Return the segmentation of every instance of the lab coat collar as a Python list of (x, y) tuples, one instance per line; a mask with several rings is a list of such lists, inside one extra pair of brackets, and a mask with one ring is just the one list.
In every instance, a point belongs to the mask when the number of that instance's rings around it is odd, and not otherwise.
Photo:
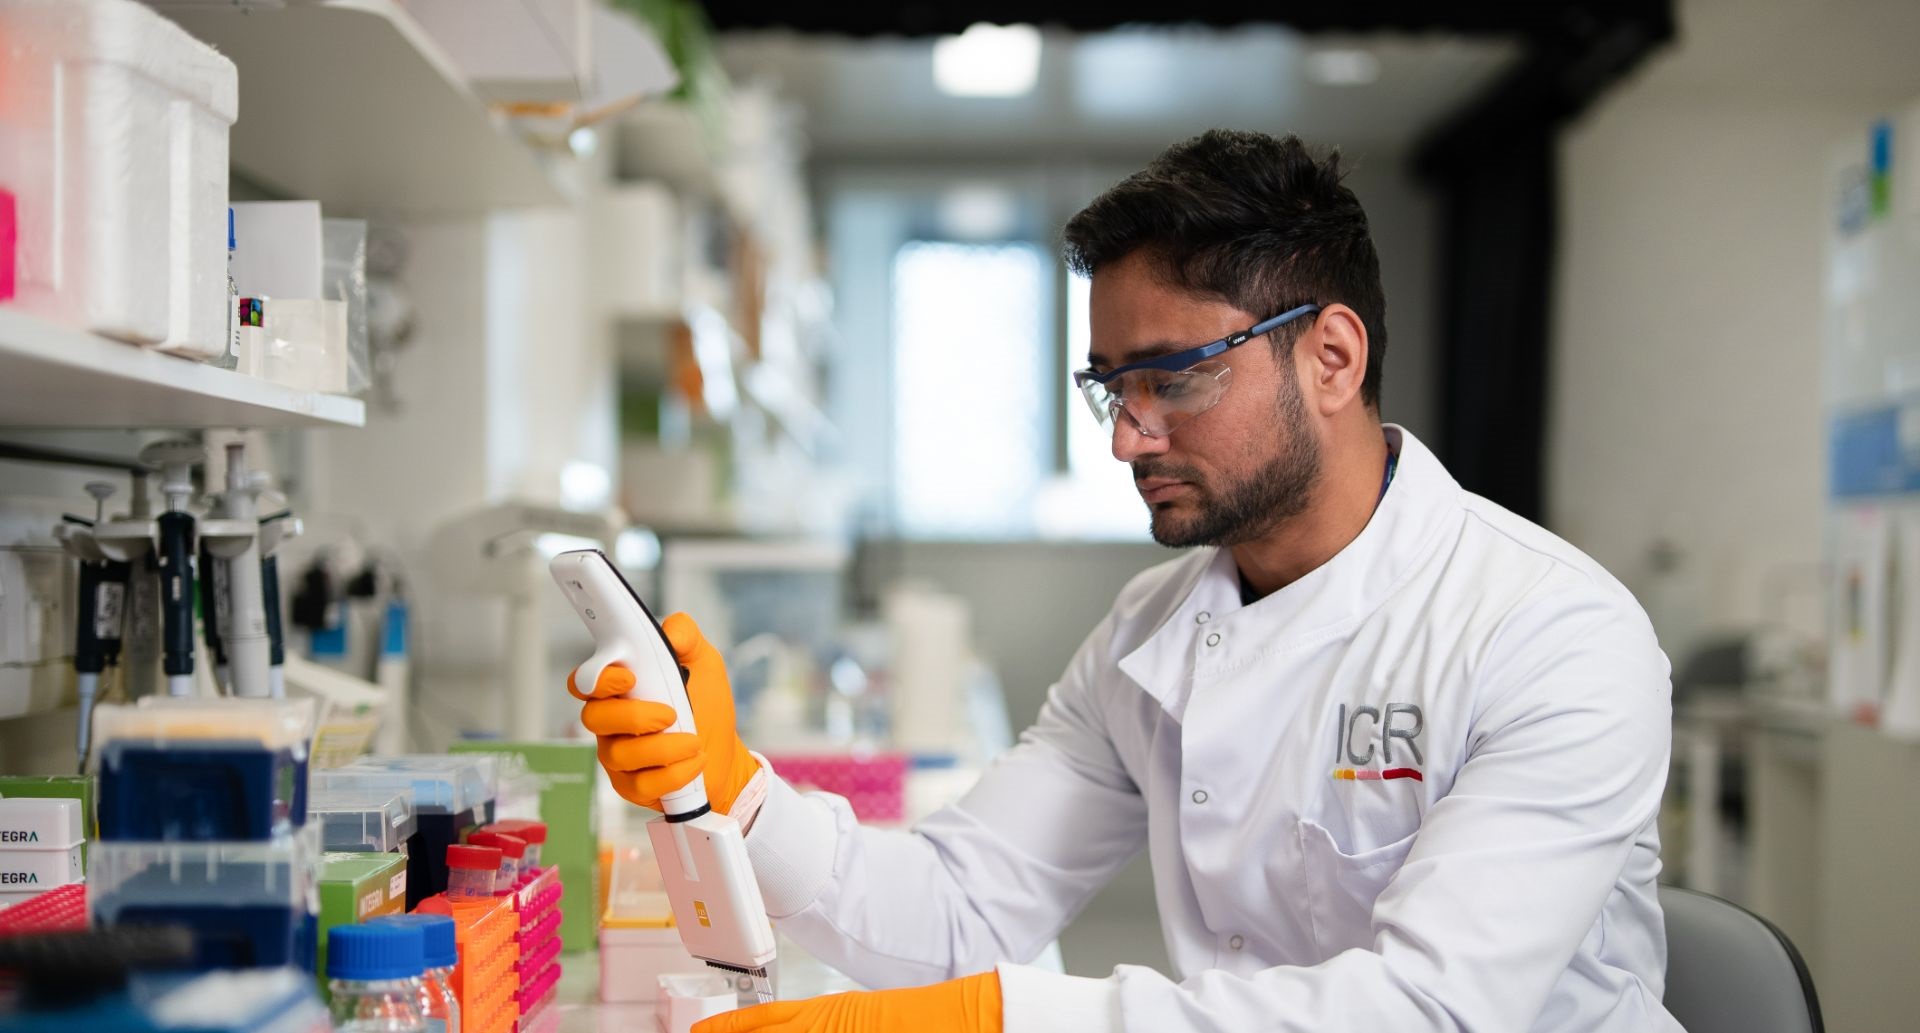
[[(1432, 452), (1404, 428), (1388, 423), (1383, 430), (1400, 459), (1392, 482), (1362, 533), (1326, 563), (1294, 582), (1248, 606), (1241, 605), (1238, 570), (1228, 549), (1205, 549), (1135, 612), (1155, 631), (1119, 661), (1119, 667), (1178, 720), (1185, 710), (1187, 691), (1195, 677), (1223, 674), (1254, 662), (1278, 650), (1296, 648), (1343, 634), (1383, 604), (1430, 553), (1439, 536), (1456, 527), (1464, 512), (1459, 497), (1461, 489)], [(1195, 644), (1206, 627), (1227, 628), (1234, 629), (1227, 646), (1197, 661)]]

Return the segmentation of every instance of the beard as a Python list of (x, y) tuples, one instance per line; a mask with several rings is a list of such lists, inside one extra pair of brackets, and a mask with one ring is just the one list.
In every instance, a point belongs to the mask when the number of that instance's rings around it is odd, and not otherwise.
[(1151, 536), (1162, 546), (1177, 548), (1200, 546), (1229, 547), (1256, 540), (1307, 509), (1320, 471), (1321, 453), (1308, 425), (1297, 380), (1290, 370), (1275, 407), (1283, 437), (1279, 450), (1247, 477), (1217, 487), (1206, 482), (1198, 468), (1148, 459), (1133, 463), (1135, 480), (1160, 477), (1185, 481), (1192, 485), (1197, 501), (1193, 511), (1184, 514), (1176, 503), (1151, 505)]

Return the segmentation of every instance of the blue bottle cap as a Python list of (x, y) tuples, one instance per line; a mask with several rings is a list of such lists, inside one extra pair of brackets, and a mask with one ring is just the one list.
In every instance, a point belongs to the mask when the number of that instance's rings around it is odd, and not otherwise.
[(327, 975), (332, 980), (379, 981), (418, 978), (423, 974), (425, 937), (420, 926), (394, 923), (335, 926), (328, 933)]
[(453, 919), (445, 915), (426, 913), (407, 913), (376, 918), (370, 924), (396, 924), (416, 927), (424, 933), (424, 960), (426, 968), (453, 968), (458, 962), (456, 927)]

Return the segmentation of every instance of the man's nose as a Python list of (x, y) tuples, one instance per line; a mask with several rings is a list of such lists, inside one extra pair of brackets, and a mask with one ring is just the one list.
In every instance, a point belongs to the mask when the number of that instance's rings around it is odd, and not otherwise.
[(1163, 454), (1169, 449), (1168, 436), (1152, 437), (1142, 432), (1127, 409), (1122, 407), (1114, 414), (1111, 452), (1117, 460), (1129, 463), (1142, 456)]

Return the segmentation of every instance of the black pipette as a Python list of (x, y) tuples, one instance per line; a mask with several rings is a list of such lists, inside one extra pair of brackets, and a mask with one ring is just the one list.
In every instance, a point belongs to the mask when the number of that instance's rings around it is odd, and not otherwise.
[(221, 636), (221, 628), (224, 622), (223, 608), (220, 601), (224, 579), (219, 576), (219, 561), (213, 556), (206, 540), (202, 539), (199, 550), (198, 592), (204, 642), (214, 665), (215, 683), (223, 693), (230, 692), (228, 662)]
[(79, 561), (74, 654), (79, 709), (76, 743), (77, 752), (83, 764), (89, 749), (91, 708), (98, 695), (102, 672), (118, 658), (128, 565), (111, 561), (101, 549), (94, 533), (104, 520), (105, 500), (113, 494), (114, 486), (104, 482), (87, 483), (86, 492), (96, 500), (95, 518), (91, 521), (67, 514), (58, 536)]
[(163, 665), (169, 696), (188, 696), (192, 694), (195, 582), (195, 517), (187, 509), (192, 496), (191, 467), (203, 459), (205, 450), (197, 443), (182, 441), (158, 442), (141, 451), (142, 462), (162, 468), (162, 491), (167, 507), (156, 520), (158, 531), (157, 563), (160, 582)]
[[(264, 550), (261, 562), (261, 582), (267, 629), (270, 642), (270, 672), (272, 695), (276, 698), (285, 698), (284, 675), (284, 635), (281, 608), (277, 558), (273, 552)], [(272, 522), (289, 520), (292, 512), (284, 510), (261, 519), (264, 541), (265, 531)]]

